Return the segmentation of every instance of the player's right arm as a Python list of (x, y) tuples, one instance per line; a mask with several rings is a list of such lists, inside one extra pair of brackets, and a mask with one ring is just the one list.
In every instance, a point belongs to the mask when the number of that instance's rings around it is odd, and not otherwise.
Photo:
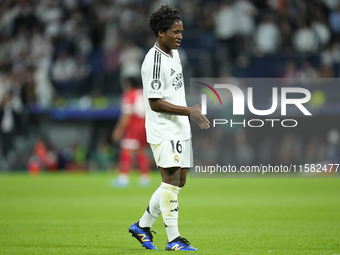
[(162, 99), (164, 95), (165, 77), (165, 73), (162, 65), (161, 64), (161, 56), (156, 51), (153, 56), (151, 55), (147, 56), (142, 66), (142, 75), (144, 90), (145, 93), (147, 93), (147, 97), (151, 110), (157, 112), (166, 114), (175, 115), (190, 116), (192, 120), (196, 122), (202, 129), (206, 129), (210, 127), (210, 123), (208, 119), (202, 114), (200, 109), (201, 105), (196, 105), (192, 107), (181, 106), (173, 104)]
[(161, 99), (157, 98), (149, 98), (149, 103), (152, 110), (156, 112), (168, 114), (173, 115), (181, 115), (190, 117), (193, 121), (194, 121), (203, 129), (207, 129), (210, 127), (210, 123), (208, 119), (201, 113), (201, 104), (196, 105), (192, 107), (188, 107), (175, 105)]
[(112, 140), (116, 143), (117, 143), (123, 138), (126, 128), (128, 125), (133, 115), (133, 106), (134, 102), (133, 97), (132, 97), (130, 92), (126, 92), (122, 95), (121, 110), (121, 114), (117, 123), (112, 133)]
[(131, 117), (132, 119), (132, 114), (126, 114), (122, 113), (117, 124), (115, 127), (114, 131), (112, 133), (112, 140), (116, 143), (117, 143), (122, 139), (127, 125), (130, 121)]

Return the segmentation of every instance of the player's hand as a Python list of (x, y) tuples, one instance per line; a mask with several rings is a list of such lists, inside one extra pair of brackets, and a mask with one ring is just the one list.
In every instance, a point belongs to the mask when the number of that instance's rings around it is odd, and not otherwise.
[(210, 128), (210, 122), (201, 112), (201, 103), (189, 108), (190, 109), (190, 118), (199, 125), (201, 129), (206, 129)]
[(123, 130), (121, 128), (117, 127), (116, 127), (112, 133), (112, 139), (114, 143), (120, 143), (118, 142), (122, 139), (123, 135)]

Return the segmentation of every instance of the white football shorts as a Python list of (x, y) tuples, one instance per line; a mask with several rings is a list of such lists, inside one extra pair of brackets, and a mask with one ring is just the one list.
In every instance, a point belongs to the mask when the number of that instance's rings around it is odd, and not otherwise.
[(153, 152), (154, 158), (158, 167), (166, 168), (175, 167), (188, 168), (192, 167), (193, 163), (192, 156), (192, 146), (191, 139), (185, 140), (171, 140), (165, 139), (159, 144), (149, 144)]

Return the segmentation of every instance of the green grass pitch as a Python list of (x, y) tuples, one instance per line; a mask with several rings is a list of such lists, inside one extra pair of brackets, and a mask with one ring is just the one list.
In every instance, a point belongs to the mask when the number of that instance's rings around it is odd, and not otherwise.
[[(187, 185), (179, 194), (179, 227), (181, 235), (189, 240), (199, 251), (195, 254), (340, 254), (340, 179), (232, 179), (198, 179), (188, 178)], [(152, 185), (147, 188), (138, 187), (138, 175), (133, 173), (130, 187), (125, 189), (116, 189), (108, 187), (113, 175), (105, 174), (44, 174), (35, 177), (24, 174), (0, 174), (0, 254), (152, 254), (169, 253), (164, 250), (167, 238), (161, 216), (152, 227), (157, 233), (154, 237), (154, 242), (159, 251), (146, 251), (128, 232), (128, 227), (139, 219), (146, 208), (151, 195), (160, 183), (160, 176), (156, 171), (152, 176)]]

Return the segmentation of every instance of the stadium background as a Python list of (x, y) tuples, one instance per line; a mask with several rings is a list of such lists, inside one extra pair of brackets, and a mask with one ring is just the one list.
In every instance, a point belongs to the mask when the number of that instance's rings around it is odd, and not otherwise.
[[(117, 149), (111, 142), (110, 135), (119, 114), (119, 99), (122, 92), (121, 81), (130, 76), (140, 77), (140, 66), (146, 52), (156, 40), (148, 27), (148, 15), (164, 1), (137, 1), (73, 0), (53, 1), (7, 0), (0, 3), (0, 102), (11, 101), (14, 125), (7, 128), (1, 127), (1, 152), (0, 169), (13, 170), (36, 168), (40, 163), (37, 154), (39, 150), (47, 150), (50, 164), (41, 167), (52, 170), (61, 169), (99, 169), (106, 170), (115, 168)], [(169, 0), (168, 3), (180, 9), (185, 29), (183, 42), (180, 48), (186, 84), (190, 84), (190, 77), (276, 77), (301, 79), (339, 77), (340, 64), (340, 6), (337, 0), (298, 1), (294, 0), (183, 1)], [(278, 149), (276, 157), (285, 157), (285, 162), (290, 163), (294, 161), (292, 154), (309, 163), (327, 159), (327, 149), (330, 145), (326, 134), (333, 128), (337, 128), (339, 112), (334, 104), (331, 108), (322, 111), (318, 118), (323, 118), (323, 122), (311, 119), (302, 126), (310, 127), (312, 122), (314, 128), (304, 128), (279, 135), (279, 139), (272, 138), (265, 140), (268, 145), (275, 143)], [(258, 158), (256, 146), (266, 133), (255, 136), (243, 129), (243, 134), (231, 136), (231, 157), (235, 157), (233, 148), (241, 148), (239, 155), (248, 153), (252, 159)], [(321, 109), (326, 106), (330, 95), (338, 95), (338, 91), (321, 88), (317, 92), (315, 103)]]
[[(0, 0), (0, 254), (144, 254), (145, 250), (127, 234), (127, 228), (141, 216), (154, 190), (159, 186), (160, 177), (156, 170), (151, 172), (152, 186), (141, 188), (138, 184), (138, 173), (132, 173), (130, 188), (117, 189), (110, 187), (114, 174), (107, 174), (107, 170), (115, 170), (117, 161), (117, 145), (112, 144), (110, 137), (120, 112), (121, 81), (130, 75), (140, 77), (140, 65), (145, 53), (156, 41), (147, 24), (149, 15), (165, 1), (151, 0)], [(224, 147), (228, 160), (234, 164), (250, 164), (278, 162), (286, 163), (339, 162), (338, 134), (339, 126), (339, 88), (335, 86), (314, 87), (304, 82), (309, 78), (339, 78), (340, 62), (340, 5), (338, 0), (232, 0), (190, 1), (168, 0), (167, 2), (181, 10), (185, 30), (184, 39), (180, 48), (186, 86), (190, 86), (190, 77), (258, 78), (265, 77), (301, 80), (301, 84), (312, 91), (311, 107), (319, 113), (307, 118), (298, 118), (299, 127), (288, 132), (281, 129), (269, 130), (231, 129)], [(190, 178), (180, 195), (180, 232), (203, 254), (339, 254), (339, 218), (340, 194), (339, 178), (256, 178), (208, 179)], [(154, 243), (160, 250), (164, 249), (166, 238), (163, 221), (159, 218), (152, 227), (156, 232)], [(258, 86), (256, 90), (260, 99), (270, 97), (264, 87)], [(208, 146), (204, 158), (212, 161), (214, 156)], [(39, 175), (28, 175), (27, 171), (34, 173), (44, 171)], [(46, 156), (43, 163), (38, 157), (42, 155)], [(212, 142), (201, 140), (209, 146)], [(7, 112), (3, 114), (5, 104)]]

